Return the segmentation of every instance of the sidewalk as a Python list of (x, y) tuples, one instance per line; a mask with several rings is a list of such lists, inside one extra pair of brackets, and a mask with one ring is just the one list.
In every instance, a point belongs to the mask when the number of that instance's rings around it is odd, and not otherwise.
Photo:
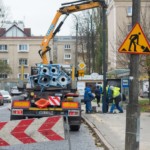
[[(124, 150), (125, 148), (125, 135), (126, 117), (126, 110), (124, 110), (124, 113), (111, 114), (107, 113), (101, 113), (101, 106), (99, 109), (100, 112), (91, 114), (85, 114), (85, 106), (86, 105), (82, 104), (82, 108), (84, 111), (82, 112), (82, 116), (85, 121), (96, 131), (104, 144), (105, 145), (110, 149), (115, 150)], [(150, 113), (141, 113), (140, 120), (140, 150), (149, 150), (150, 148)], [(92, 106), (96, 106), (96, 103), (94, 102), (93, 101)]]

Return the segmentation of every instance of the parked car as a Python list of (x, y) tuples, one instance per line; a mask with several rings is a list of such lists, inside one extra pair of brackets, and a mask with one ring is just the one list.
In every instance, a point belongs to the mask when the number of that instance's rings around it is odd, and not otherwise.
[(0, 94), (0, 105), (3, 105), (4, 103), (4, 99), (1, 93)]
[(18, 88), (19, 87), (15, 86), (13, 87), (12, 87), (10, 92), (11, 94), (11, 96), (18, 95), (22, 94), (22, 92), (18, 90)]
[(4, 99), (4, 102), (11, 102), (12, 100), (12, 98), (8, 91), (2, 90), (0, 92)]

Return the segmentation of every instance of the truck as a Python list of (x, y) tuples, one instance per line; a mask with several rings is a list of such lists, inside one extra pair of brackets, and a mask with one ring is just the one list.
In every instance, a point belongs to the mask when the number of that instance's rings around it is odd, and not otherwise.
[[(42, 60), (42, 63), (39, 63), (32, 67), (31, 68), (31, 74), (29, 77), (29, 81), (24, 88), (19, 88), (19, 90), (22, 90), (22, 94), (20, 95), (13, 96), (13, 100), (11, 106), (10, 120), (14, 120), (30, 118), (34, 118), (47, 117), (57, 115), (63, 115), (65, 120), (67, 115), (70, 130), (77, 131), (80, 129), (81, 121), (81, 101), (77, 92), (77, 78), (75, 68), (74, 66), (70, 65), (70, 72), (66, 71), (66, 70), (62, 65), (58, 64), (53, 64), (51, 57), (47, 58), (47, 54), (52, 49), (49, 47), (49, 43), (60, 29), (64, 22), (67, 17), (72, 13), (84, 10), (89, 9), (95, 8), (104, 5), (104, 2), (100, 0), (80, 0), (78, 1), (70, 2), (62, 4), (62, 6), (57, 12), (47, 32), (42, 41), (41, 45), (41, 49), (39, 50), (39, 54)], [(61, 15), (65, 15), (65, 16), (56, 28), (56, 25)]]

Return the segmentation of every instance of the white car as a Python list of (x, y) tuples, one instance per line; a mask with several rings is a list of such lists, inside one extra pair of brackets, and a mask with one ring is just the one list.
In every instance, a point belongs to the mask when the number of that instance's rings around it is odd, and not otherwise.
[(0, 92), (2, 95), (4, 99), (4, 102), (11, 102), (12, 100), (12, 98), (8, 91), (2, 90)]
[(12, 87), (11, 92), (10, 92), (12, 96), (15, 95), (20, 95), (22, 92), (18, 90), (17, 86), (13, 86), (15, 87)]

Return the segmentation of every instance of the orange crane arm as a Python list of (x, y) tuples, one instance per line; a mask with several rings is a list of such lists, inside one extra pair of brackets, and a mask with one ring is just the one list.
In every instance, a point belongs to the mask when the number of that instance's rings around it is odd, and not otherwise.
[[(50, 50), (48, 46), (50, 41), (51, 41), (51, 40), (59, 30), (62, 25), (69, 14), (72, 13), (80, 11), (94, 8), (102, 6), (103, 4), (101, 0), (96, 0), (90, 1), (82, 0), (80, 1), (79, 1), (67, 3), (65, 4), (70, 4), (72, 5), (62, 7), (58, 10), (47, 32), (46, 36), (44, 36), (44, 37), (41, 44), (41, 54), (40, 54), (42, 59), (42, 63), (44, 64), (48, 64), (49, 63), (47, 58), (46, 53), (49, 49)], [(56, 29), (55, 31), (55, 28), (57, 23), (61, 15), (62, 15), (64, 14), (66, 15), (63, 21), (62, 20)]]

